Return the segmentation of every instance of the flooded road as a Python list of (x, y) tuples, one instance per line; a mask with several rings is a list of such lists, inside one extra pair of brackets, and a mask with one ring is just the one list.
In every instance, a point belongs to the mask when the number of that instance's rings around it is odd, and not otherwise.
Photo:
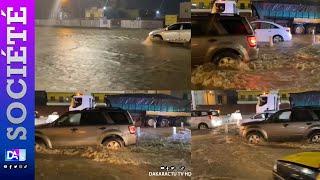
[[(101, 180), (105, 179), (116, 180), (122, 179), (163, 180), (161, 179), (191, 180), (190, 176), (149, 176), (149, 172), (159, 172), (161, 166), (176, 167), (176, 169), (170, 171), (179, 172), (191, 172), (191, 131), (177, 127), (177, 135), (173, 140), (171, 134), (173, 128), (141, 128), (141, 134), (136, 145), (127, 146), (117, 151), (111, 151), (102, 146), (74, 147), (67, 147), (59, 149), (52, 149), (36, 146), (36, 166), (35, 171), (36, 175), (36, 179), (42, 180), (54, 180), (58, 179), (79, 180)], [(183, 140), (179, 138), (182, 131), (187, 135)], [(177, 169), (184, 166), (183, 170)]]
[(288, 155), (302, 152), (319, 151), (319, 145), (302, 142), (271, 142), (264, 145), (250, 145), (244, 142), (244, 141), (238, 134), (237, 129), (230, 127), (228, 135), (224, 133), (224, 127), (223, 127), (212, 130), (196, 130), (192, 131), (192, 153), (191, 157), (193, 172), (193, 179), (221, 179), (230, 180), (234, 179), (241, 180), (253, 180), (257, 179), (272, 180), (272, 172), (274, 164), (278, 159)]
[(64, 28), (37, 27), (36, 30), (36, 89), (50, 91), (73, 91), (77, 90), (96, 91), (135, 89), (143, 90), (148, 89), (185, 89), (190, 87), (190, 66), (191, 60), (190, 49), (179, 45), (164, 43), (153, 43), (146, 39), (150, 30), (136, 29), (138, 30), (120, 29), (110, 30), (100, 29)]
[(308, 35), (303, 35), (299, 36), (294, 36), (292, 42), (282, 42), (271, 47), (267, 44), (259, 44), (260, 51), (258, 59), (247, 64), (243, 63), (240, 69), (236, 69), (224, 70), (218, 69), (211, 64), (207, 64), (197, 67), (192, 70), (192, 86), (196, 89), (208, 88), (231, 89), (245, 89), (258, 90), (281, 89), (295, 89), (299, 90), (318, 89), (320, 88), (320, 76), (317, 71), (320, 67), (320, 44), (316, 45), (311, 45), (312, 37)]

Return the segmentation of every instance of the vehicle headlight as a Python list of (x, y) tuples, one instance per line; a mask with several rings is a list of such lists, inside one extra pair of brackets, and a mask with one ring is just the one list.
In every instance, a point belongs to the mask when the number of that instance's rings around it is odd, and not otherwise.
[(301, 172), (307, 175), (313, 175), (314, 173), (315, 172), (307, 168), (303, 168), (302, 167)]
[(150, 31), (149, 36), (152, 36), (154, 33), (155, 32), (151, 32)]

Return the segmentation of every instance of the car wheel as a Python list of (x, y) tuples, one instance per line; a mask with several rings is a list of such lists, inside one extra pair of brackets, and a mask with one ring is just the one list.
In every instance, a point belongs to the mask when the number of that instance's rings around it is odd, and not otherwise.
[(208, 125), (204, 123), (202, 123), (198, 125), (198, 129), (208, 129)]
[(310, 136), (309, 141), (311, 143), (320, 143), (320, 132), (316, 132), (314, 133)]
[(152, 38), (156, 41), (162, 41), (163, 40), (162, 36), (158, 35), (157, 35)]
[(42, 139), (40, 139), (36, 138), (35, 145), (35, 151), (38, 152), (46, 148), (46, 145)]
[(263, 143), (264, 140), (262, 135), (260, 133), (256, 132), (253, 132), (251, 133), (246, 136), (247, 138), (248, 143), (251, 144), (259, 144)]
[(278, 35), (277, 35), (273, 37), (273, 42), (276, 43), (283, 42), (284, 41), (282, 36)]
[(214, 62), (218, 67), (223, 68), (235, 68), (237, 69), (241, 61), (241, 59), (239, 55), (235, 53), (231, 52), (224, 52), (219, 54), (214, 58)]
[(104, 146), (109, 150), (118, 150), (122, 148), (123, 147), (123, 143), (122, 140), (121, 140), (117, 138), (110, 138), (106, 140), (103, 143)]
[(305, 29), (303, 25), (296, 25), (294, 28), (295, 35), (296, 34), (304, 34), (305, 33)]

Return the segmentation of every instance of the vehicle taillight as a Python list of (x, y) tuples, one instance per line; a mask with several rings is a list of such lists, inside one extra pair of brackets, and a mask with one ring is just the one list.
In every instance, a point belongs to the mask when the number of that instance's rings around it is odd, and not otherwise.
[(136, 132), (136, 127), (134, 126), (128, 126), (128, 127), (130, 134), (135, 134)]
[(247, 36), (247, 40), (250, 47), (255, 47), (257, 45), (257, 41), (255, 36)]
[(209, 119), (212, 120), (213, 118), (213, 116), (211, 115), (209, 115)]

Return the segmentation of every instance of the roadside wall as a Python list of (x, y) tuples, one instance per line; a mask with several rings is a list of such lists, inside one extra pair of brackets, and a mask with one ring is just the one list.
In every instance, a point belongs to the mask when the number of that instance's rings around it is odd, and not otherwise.
[(121, 20), (121, 28), (136, 28), (149, 29), (153, 29), (162, 28), (163, 26), (163, 21), (155, 20)]
[[(36, 21), (36, 25), (39, 26), (43, 26), (64, 27), (83, 27), (104, 28), (114, 28), (119, 27), (124, 28), (145, 29), (153, 29), (162, 28), (163, 26), (163, 21), (161, 20), (119, 20), (121, 21), (115, 20), (97, 19), (87, 20), (75, 19), (65, 20), (45, 19), (37, 19)], [(120, 23), (115, 23), (115, 22), (119, 22)]]

